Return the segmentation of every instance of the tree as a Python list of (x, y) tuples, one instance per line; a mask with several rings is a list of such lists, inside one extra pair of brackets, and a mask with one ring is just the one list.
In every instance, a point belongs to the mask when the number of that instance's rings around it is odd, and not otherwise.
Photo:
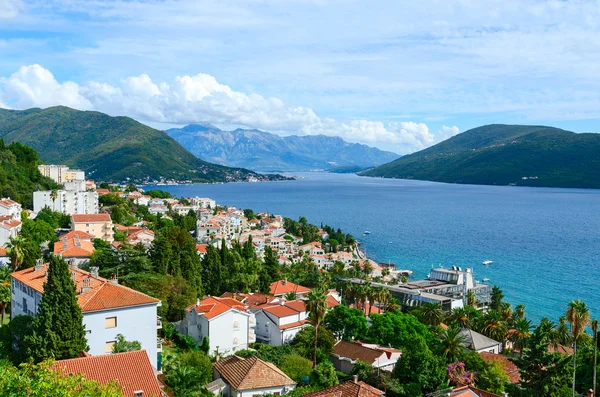
[(477, 301), (475, 293), (473, 290), (469, 290), (467, 294), (467, 304), (475, 309)]
[(596, 376), (597, 368), (597, 358), (598, 338), (598, 319), (593, 319), (590, 324), (593, 334), (594, 347), (593, 370), (593, 395), (596, 396), (597, 382)]
[(382, 314), (373, 314), (371, 317), (371, 326), (368, 332), (368, 339), (370, 342), (402, 349), (410, 342), (413, 335), (420, 335), (430, 342), (434, 340), (435, 338), (425, 325), (420, 322), (413, 316), (409, 314), (405, 314), (398, 312), (391, 312), (389, 311)]
[(453, 363), (459, 361), (462, 351), (466, 348), (464, 347), (466, 339), (461, 333), (461, 328), (454, 326), (446, 329), (442, 332), (440, 336), (442, 353), (445, 358), (447, 363)]
[(1, 327), (4, 323), (5, 312), (8, 305), (11, 301), (11, 289), (9, 273), (11, 273), (7, 267), (2, 267), (0, 270), (0, 325)]
[[(212, 244), (208, 244), (207, 251), (201, 263), (202, 267), (202, 272), (203, 284), (208, 295), (219, 296), (222, 292), (222, 283), (224, 282), (223, 275), (223, 268), (219, 254), (216, 249)], [(225, 244), (224, 240), (222, 244)]]
[(38, 311), (33, 321), (33, 334), (28, 338), (30, 353), (35, 362), (39, 362), (48, 358), (63, 359), (74, 358), (84, 351), (88, 350), (85, 338), (85, 329), (82, 322), (83, 316), (77, 300), (75, 286), (66, 261), (62, 258), (52, 256), (49, 265), (47, 280), (44, 284), (44, 293), (40, 302)]
[(313, 365), (311, 360), (305, 358), (297, 354), (290, 354), (285, 356), (279, 366), (280, 369), (287, 375), (295, 381), (298, 382), (308, 377), (311, 373)]
[(423, 323), (427, 325), (433, 325), (437, 326), (444, 320), (445, 314), (442, 308), (441, 304), (432, 302), (430, 303), (425, 303), (413, 310), (413, 314)]
[(338, 384), (338, 379), (334, 365), (329, 361), (323, 361), (313, 368), (310, 374), (310, 384), (318, 386), (320, 388), (325, 388), (333, 386)]
[(10, 259), (11, 267), (13, 272), (19, 270), (23, 262), (25, 254), (25, 250), (24, 246), (26, 241), (23, 237), (19, 236), (15, 237), (10, 237), (6, 247), (7, 254)]
[(434, 355), (429, 348), (424, 337), (420, 335), (412, 335), (403, 348), (403, 354), (396, 364), (393, 375), (401, 384), (407, 385), (410, 390), (411, 396), (434, 391), (446, 381), (446, 368), (442, 358)]
[(310, 326), (302, 329), (298, 332), (290, 344), (296, 352), (306, 358), (314, 359), (314, 355), (315, 335), (317, 335), (317, 343), (318, 347), (317, 356), (317, 362), (329, 359), (330, 354), (336, 341), (332, 333), (324, 327), (320, 327), (317, 334), (314, 330), (314, 327)]
[(481, 322), (480, 331), (485, 335), (497, 341), (502, 342), (506, 341), (507, 327), (503, 317), (499, 312), (495, 311), (489, 311), (482, 317)]
[(318, 334), (319, 328), (325, 317), (327, 310), (327, 296), (321, 288), (315, 288), (310, 291), (307, 296), (306, 308), (309, 320), (313, 326), (315, 334), (314, 342), (313, 365), (316, 369), (317, 363), (317, 350)]
[(528, 340), (531, 336), (531, 323), (528, 319), (518, 317), (514, 324), (514, 327), (510, 336), (510, 340), (513, 342), (514, 346), (520, 350), (520, 355), (522, 358), (523, 350), (526, 345)]
[(122, 334), (117, 334), (115, 343), (113, 344), (112, 353), (118, 353), (134, 351), (141, 350), (141, 345), (139, 341), (127, 341)]
[(481, 389), (489, 391), (493, 393), (500, 394), (505, 391), (505, 386), (509, 381), (509, 377), (505, 371), (501, 363), (497, 361), (495, 361), (490, 364), (488, 364), (484, 370), (478, 374), (477, 385)]
[(573, 338), (574, 352), (573, 361), (574, 359), (573, 368), (573, 376), (572, 391), (573, 397), (575, 397), (576, 368), (577, 352), (577, 340), (580, 335), (585, 332), (585, 329), (588, 325), (590, 321), (590, 312), (585, 303), (579, 300), (575, 301), (571, 301), (568, 305), (566, 315), (568, 320), (571, 325), (571, 330)]
[(502, 290), (499, 287), (495, 286), (492, 289), (490, 307), (491, 310), (499, 310), (501, 304), (504, 297)]
[(525, 305), (521, 304), (518, 304), (515, 309), (515, 313), (518, 318), (524, 318), (525, 316)]
[(33, 316), (20, 315), (15, 317), (7, 324), (0, 328), (0, 348), (2, 352), (2, 356), (8, 358), (14, 365), (18, 365), (28, 360), (29, 359), (27, 339), (32, 333), (32, 328)]
[(324, 321), (324, 326), (331, 331), (338, 340), (342, 339), (347, 341), (356, 340), (361, 340), (365, 338), (368, 331), (367, 319), (360, 310), (343, 305), (338, 305), (327, 312)]

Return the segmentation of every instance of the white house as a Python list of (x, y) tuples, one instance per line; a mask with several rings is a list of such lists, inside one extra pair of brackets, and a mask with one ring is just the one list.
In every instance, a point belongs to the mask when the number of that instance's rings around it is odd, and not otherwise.
[(385, 371), (392, 372), (396, 363), (400, 358), (403, 353), (399, 350), (374, 344), (370, 344), (361, 342), (350, 342), (342, 340), (336, 343), (331, 354), (332, 360), (336, 370), (347, 373), (352, 373), (355, 365), (358, 361), (366, 363), (377, 369)]
[(151, 214), (156, 215), (161, 214), (165, 214), (169, 211), (167, 206), (160, 204), (154, 204), (149, 206), (148, 211)]
[(9, 241), (11, 237), (14, 238), (20, 233), (22, 225), (21, 221), (14, 219), (8, 219), (8, 215), (4, 217), (0, 217), (0, 246), (5, 246)]
[(303, 301), (299, 300), (289, 301), (282, 300), (275, 304), (261, 307), (261, 309), (255, 311), (256, 321), (256, 336), (259, 341), (275, 346), (279, 346), (292, 341), (298, 332), (303, 328), (310, 325), (307, 319), (306, 307)]
[(296, 383), (272, 363), (263, 361), (254, 356), (245, 359), (234, 355), (225, 359), (215, 362), (213, 366), (213, 375), (215, 379), (222, 379), (225, 385), (221, 394), (225, 397), (255, 397), (266, 394), (278, 396), (285, 395), (296, 387)]
[(254, 328), (256, 324), (255, 315), (242, 303), (234, 299), (228, 298), (209, 297), (187, 308), (185, 318), (179, 323), (179, 331), (185, 335), (189, 335), (199, 342), (206, 336), (210, 343), (209, 354), (220, 354), (226, 356), (230, 355), (239, 350), (248, 348), (249, 343), (254, 343), (256, 339)]
[(9, 198), (2, 198), (0, 201), (0, 216), (6, 216), (20, 221), (21, 217), (22, 205), (14, 201)]
[[(86, 337), (89, 348), (88, 353), (95, 356), (110, 353), (115, 342), (117, 334), (121, 334), (129, 341), (139, 341), (142, 348), (146, 350), (149, 359), (153, 367), (157, 368), (158, 355), (162, 350), (161, 344), (157, 337), (157, 330), (163, 327), (161, 322), (157, 316), (157, 308), (160, 304), (159, 300), (129, 288), (119, 285), (116, 279), (110, 280), (99, 277), (96, 268), (89, 272), (70, 267), (71, 275), (76, 285), (77, 299), (83, 313), (83, 323), (86, 329)], [(43, 293), (43, 286), (47, 279), (48, 264), (39, 264), (34, 267), (11, 273), (11, 318), (20, 315), (36, 315)]]
[(502, 343), (494, 340), (486, 336), (469, 329), (463, 328), (460, 333), (460, 334), (463, 339), (463, 345), (469, 349), (477, 352), (478, 353), (486, 352), (495, 354), (499, 354), (502, 350)]

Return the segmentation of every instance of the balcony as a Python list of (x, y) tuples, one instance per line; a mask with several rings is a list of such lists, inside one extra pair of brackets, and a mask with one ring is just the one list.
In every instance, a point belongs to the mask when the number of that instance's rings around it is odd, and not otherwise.
[(164, 341), (163, 339), (157, 339), (157, 352), (162, 352), (162, 345)]
[(161, 317), (157, 316), (156, 325), (157, 325), (157, 329), (162, 329), (162, 321)]

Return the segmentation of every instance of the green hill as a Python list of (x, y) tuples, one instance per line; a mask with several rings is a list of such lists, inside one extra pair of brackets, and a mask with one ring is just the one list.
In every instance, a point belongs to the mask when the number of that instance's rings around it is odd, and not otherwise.
[(32, 149), (19, 143), (14, 143), (8, 146), (0, 138), (0, 198), (4, 198), (9, 197), (27, 207), (31, 207), (33, 192), (37, 190), (49, 190), (59, 187), (53, 180), (42, 176), (38, 169), (39, 160), (36, 152)]
[(164, 179), (187, 180), (198, 182), (219, 182), (248, 180), (254, 178), (261, 180), (282, 178), (278, 176), (260, 175), (246, 169), (225, 167), (202, 161), (185, 149), (165, 133), (142, 124), (128, 117), (112, 117), (102, 113), (90, 111), (79, 111), (66, 107), (61, 106), (42, 109), (37, 108), (20, 111), (0, 109), (0, 137), (7, 142), (17, 141), (30, 146), (37, 150), (42, 161), (55, 164), (63, 164), (82, 169), (92, 178), (105, 181), (122, 181), (128, 179), (141, 182)]
[(431, 147), (361, 173), (359, 175), (381, 177), (425, 180), (452, 183), (499, 185), (509, 185), (557, 187), (600, 188), (600, 134), (588, 133), (576, 133), (551, 127), (514, 125), (488, 125), (469, 130)]

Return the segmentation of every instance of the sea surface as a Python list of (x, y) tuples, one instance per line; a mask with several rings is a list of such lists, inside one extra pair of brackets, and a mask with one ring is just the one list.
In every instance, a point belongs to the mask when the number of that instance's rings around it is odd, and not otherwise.
[[(201, 196), (216, 199), (218, 204), (269, 212), (297, 219), (302, 215), (315, 225), (328, 224), (356, 236), (369, 257), (377, 261), (395, 263), (398, 268), (414, 270), (413, 279), (424, 278), (433, 265), (472, 267), (477, 279), (489, 278), (490, 282), (502, 288), (506, 299), (514, 304), (525, 303), (527, 316), (535, 322), (546, 316), (557, 322), (570, 300), (580, 298), (591, 308), (593, 318), (600, 318), (600, 190), (461, 185), (407, 180), (397, 180), (361, 177), (352, 174), (296, 173), (297, 181), (166, 186), (157, 187), (181, 197)], [(487, 259), (494, 263), (486, 267), (481, 264)]]

